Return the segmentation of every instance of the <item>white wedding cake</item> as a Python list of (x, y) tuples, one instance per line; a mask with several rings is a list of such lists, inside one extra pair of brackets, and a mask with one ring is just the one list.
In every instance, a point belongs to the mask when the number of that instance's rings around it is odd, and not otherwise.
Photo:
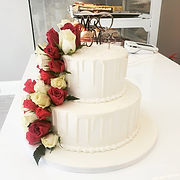
[(90, 47), (83, 47), (71, 55), (64, 55), (63, 58), (66, 64), (67, 70), (72, 73), (67, 76), (68, 88), (70, 93), (79, 98), (78, 101), (65, 102), (60, 106), (52, 107), (52, 122), (56, 131), (61, 138), (61, 145), (66, 150), (80, 152), (86, 152), (90, 153), (97, 152), (102, 152), (119, 148), (123, 145), (128, 143), (137, 135), (140, 124), (139, 116), (141, 93), (137, 87), (125, 79), (128, 60), (128, 52), (122, 47), (112, 44), (108, 48), (108, 44), (96, 45), (94, 44)]
[[(36, 51), (36, 55), (38, 62), (37, 67), (39, 72), (36, 79), (27, 79), (23, 89), (27, 94), (22, 104), (24, 113), (23, 119), (23, 123), (26, 128), (26, 138), (30, 145), (35, 145), (37, 146), (33, 154), (34, 159), (38, 166), (41, 156), (50, 165), (73, 172), (101, 172), (119, 169), (130, 165), (138, 161), (151, 150), (156, 141), (157, 135), (157, 128), (143, 106), (140, 111), (141, 93), (137, 87), (126, 79), (126, 75), (128, 60), (128, 51), (121, 46), (112, 42), (114, 38), (112, 34), (106, 33), (109, 43), (95, 44), (94, 39), (101, 43), (101, 36), (91, 38), (92, 42), (85, 38), (81, 39), (80, 32), (85, 30), (89, 21), (83, 25), (76, 22), (62, 21), (58, 26), (60, 31), (56, 32), (52, 27), (46, 34), (48, 44), (38, 44)], [(87, 42), (92, 43), (90, 47), (85, 46)], [(99, 23), (98, 27), (102, 30), (102, 26)]]

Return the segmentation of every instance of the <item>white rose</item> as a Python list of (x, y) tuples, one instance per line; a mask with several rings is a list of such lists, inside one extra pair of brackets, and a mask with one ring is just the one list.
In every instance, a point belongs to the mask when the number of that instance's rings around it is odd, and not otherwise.
[(40, 107), (44, 108), (50, 106), (51, 102), (51, 101), (48, 95), (44, 94), (45, 93), (36, 92), (31, 94), (30, 95), (31, 99), (34, 103)]
[(59, 33), (59, 45), (61, 49), (62, 49), (65, 54), (71, 53), (75, 52), (76, 48), (76, 44), (75, 43), (76, 37), (72, 32), (70, 29), (65, 29), (67, 30), (61, 30)]
[(29, 126), (29, 124), (33, 122), (38, 119), (38, 118), (34, 112), (29, 111), (25, 113), (23, 119), (22, 118), (24, 126), (27, 126), (25, 127)]
[(45, 70), (45, 71), (49, 70), (49, 64), (48, 64), (50, 60), (50, 59), (47, 55), (41, 54), (37, 54), (36, 58), (37, 62), (37, 63), (41, 69)]
[(62, 75), (56, 78), (52, 78), (51, 81), (51, 85), (52, 87), (62, 89), (60, 88), (65, 89), (67, 85), (66, 86), (65, 75)]
[(39, 92), (42, 93), (47, 94), (47, 92), (50, 88), (50, 86), (43, 83), (45, 82), (41, 80), (38, 80), (35, 85), (34, 88), (35, 92)]
[(42, 138), (41, 139), (42, 144), (46, 147), (48, 148), (52, 148), (56, 146), (58, 142), (58, 136), (55, 134), (51, 133), (46, 136)]

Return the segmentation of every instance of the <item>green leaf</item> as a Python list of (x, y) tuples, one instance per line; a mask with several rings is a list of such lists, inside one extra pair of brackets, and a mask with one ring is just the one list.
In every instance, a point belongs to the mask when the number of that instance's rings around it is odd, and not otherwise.
[(66, 70), (62, 71), (67, 74), (71, 74), (72, 73)]
[(85, 45), (81, 45), (77, 47), (76, 50), (80, 49)]
[(52, 71), (51, 72), (51, 73), (53, 76), (58, 77), (59, 75), (60, 74)]
[(68, 101), (75, 100), (79, 100), (79, 98), (69, 95), (66, 97), (67, 102)]
[(74, 49), (70, 49), (68, 53), (66, 54), (68, 55), (72, 55), (75, 51), (72, 50)]
[(58, 142), (60, 147), (63, 148), (61, 144), (61, 140), (60, 135), (58, 138)]
[(53, 148), (50, 148), (50, 154), (55, 148), (56, 147), (51, 147)]
[(63, 52), (58, 43), (57, 43), (53, 40), (57, 48), (59, 49), (61, 55), (61, 52)]
[(38, 165), (40, 158), (45, 155), (45, 153), (46, 149), (43, 144), (42, 144), (38, 147), (37, 147), (33, 154), (33, 156), (37, 164)]
[(38, 47), (43, 51), (45, 50), (38, 44)]
[(59, 136), (58, 139), (59, 145), (61, 142), (61, 140)]
[(60, 47), (58, 43), (57, 43), (53, 40), (56, 46), (59, 50), (59, 53), (61, 56), (65, 54), (64, 53)]
[(29, 128), (31, 124), (30, 122), (29, 125), (27, 127)]

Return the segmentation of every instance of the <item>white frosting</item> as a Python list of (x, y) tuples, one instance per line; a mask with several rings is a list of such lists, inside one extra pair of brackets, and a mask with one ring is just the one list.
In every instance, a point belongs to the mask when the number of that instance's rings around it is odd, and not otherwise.
[(120, 97), (125, 93), (126, 89), (126, 84), (124, 84), (124, 86), (122, 90), (123, 91), (121, 91), (117, 94), (109, 97), (101, 98), (88, 99), (82, 98), (78, 100), (74, 101), (77, 102), (92, 103), (99, 103), (106, 102), (116, 99)]
[(89, 147), (88, 148), (86, 147), (77, 147), (64, 144), (61, 145), (63, 148), (69, 151), (81, 152), (90, 153), (101, 152), (113, 150), (117, 149), (128, 143), (138, 134), (139, 130), (140, 127), (138, 126), (136, 130), (128, 137), (124, 140), (116, 144), (111, 145), (102, 147), (91, 147), (93, 148)]
[(94, 104), (69, 102), (65, 102), (63, 105), (52, 108), (52, 122), (56, 130), (61, 137), (62, 144), (63, 148), (73, 151), (91, 152), (104, 151), (115, 149), (130, 141), (136, 134), (138, 130), (139, 124), (139, 116), (140, 96), (141, 98), (140, 91), (134, 85), (129, 82), (126, 82), (127, 86), (127, 90), (123, 96), (115, 100), (104, 103), (98, 103)]
[(92, 103), (97, 102), (103, 102), (111, 100), (116, 98), (122, 96), (125, 90), (125, 81), (124, 79), (126, 75), (127, 64), (127, 60), (128, 54), (126, 50), (120, 46), (115, 45), (111, 45), (109, 50), (107, 44), (103, 44), (101, 45), (94, 45), (91, 47), (83, 47), (71, 55), (64, 55), (63, 58), (66, 64), (67, 70), (73, 73), (67, 77), (69, 92), (73, 95), (80, 98), (80, 102), (88, 102)]
[(61, 144), (64, 149), (72, 151), (83, 152), (89, 152), (89, 153), (106, 151), (118, 148), (132, 140), (138, 132), (139, 128), (139, 118), (140, 100), (141, 96), (138, 88), (129, 82), (125, 80), (127, 65), (127, 59), (128, 53), (124, 48), (115, 45), (111, 45), (109, 50), (107, 44), (100, 45), (94, 45), (91, 47), (84, 47), (78, 50), (72, 55), (64, 55), (63, 58), (66, 64), (67, 70), (73, 74), (67, 76), (69, 93), (81, 99), (79, 101), (71, 102), (65, 102), (63, 105), (52, 108), (52, 122), (55, 129), (61, 138)]

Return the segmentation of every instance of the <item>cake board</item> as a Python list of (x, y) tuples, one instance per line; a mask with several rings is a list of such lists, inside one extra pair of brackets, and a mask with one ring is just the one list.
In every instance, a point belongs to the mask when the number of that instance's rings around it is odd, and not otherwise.
[(43, 159), (43, 162), (48, 165), (62, 170), (79, 173), (99, 173), (117, 170), (123, 168), (127, 167), (134, 164), (140, 160), (144, 157), (151, 151), (155, 144), (157, 140), (158, 131), (155, 123), (152, 118), (148, 117), (145, 113), (141, 112), (140, 119), (140, 127), (139, 131), (135, 137), (128, 143), (117, 149), (103, 152), (88, 153), (80, 152), (74, 152), (68, 151), (62, 148), (57, 148), (51, 153), (47, 152)]

